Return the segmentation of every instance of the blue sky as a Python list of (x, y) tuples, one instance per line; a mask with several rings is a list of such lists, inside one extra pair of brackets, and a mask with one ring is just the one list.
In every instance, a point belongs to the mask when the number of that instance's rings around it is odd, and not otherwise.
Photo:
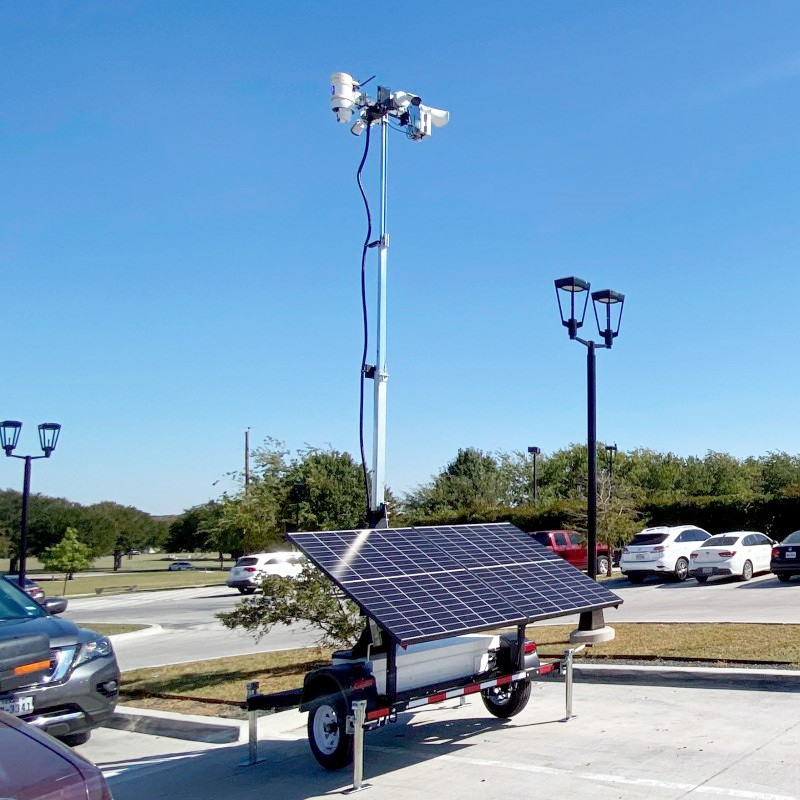
[[(642, 445), (686, 455), (716, 449), (742, 456), (779, 449), (798, 453), (796, 340), (798, 295), (800, 139), (800, 6), (790, 0), (655, 2), (390, 3), (377, 6), (334, 3), (95, 2), (0, 2), (0, 246), (5, 344), (1, 417), (24, 421), (19, 452), (37, 452), (36, 423), (53, 420), (65, 426), (55, 457), (33, 469), (33, 490), (85, 503), (109, 499), (156, 513), (176, 513), (231, 486), (222, 476), (241, 465), (244, 429), (250, 425), (254, 444), (270, 434), (295, 447), (329, 444), (356, 453), (360, 346), (359, 256), (365, 221), (354, 177), (363, 146), (329, 111), (329, 75), (339, 70), (414, 93), (451, 113), (450, 125), (419, 144), (394, 134), (390, 142), (388, 482), (398, 492), (425, 480), (465, 445), (514, 451), (536, 443), (548, 452), (585, 438), (585, 353), (560, 327), (552, 280), (571, 273), (627, 295), (621, 334), (612, 351), (598, 353), (598, 435), (626, 450)], [(21, 463), (2, 459), (0, 486), (20, 488)], [(377, 148), (365, 174), (377, 210)]]

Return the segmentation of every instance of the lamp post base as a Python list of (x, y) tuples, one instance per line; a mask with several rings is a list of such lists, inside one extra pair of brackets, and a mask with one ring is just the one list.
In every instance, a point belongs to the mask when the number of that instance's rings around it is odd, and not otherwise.
[(578, 628), (570, 633), (569, 643), (594, 644), (613, 640), (615, 637), (615, 629), (605, 625), (602, 608), (594, 611), (586, 612), (580, 614)]

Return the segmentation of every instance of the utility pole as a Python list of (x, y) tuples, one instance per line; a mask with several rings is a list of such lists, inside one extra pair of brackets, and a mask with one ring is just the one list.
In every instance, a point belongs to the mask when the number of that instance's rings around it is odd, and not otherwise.
[(250, 455), (249, 436), (250, 428), (248, 427), (245, 432), (245, 465), (244, 469), (245, 481), (245, 492), (248, 492), (250, 481)]

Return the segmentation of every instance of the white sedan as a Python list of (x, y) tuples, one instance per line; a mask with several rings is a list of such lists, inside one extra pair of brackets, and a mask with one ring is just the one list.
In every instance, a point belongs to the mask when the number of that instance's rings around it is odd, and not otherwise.
[(170, 571), (176, 571), (193, 570), (194, 566), (188, 561), (177, 560), (173, 562), (166, 568)]
[(691, 553), (690, 558), (689, 575), (695, 578), (698, 583), (705, 583), (711, 576), (737, 576), (743, 581), (749, 581), (755, 573), (769, 571), (773, 540), (760, 532), (735, 531), (712, 536), (705, 540), (702, 545)]

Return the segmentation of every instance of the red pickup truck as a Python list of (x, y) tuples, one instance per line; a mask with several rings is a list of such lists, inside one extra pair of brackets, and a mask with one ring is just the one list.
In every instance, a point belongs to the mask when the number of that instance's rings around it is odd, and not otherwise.
[[(575, 531), (569, 530), (551, 530), (549, 531), (537, 531), (530, 534), (534, 539), (560, 556), (577, 568), (583, 570), (588, 569), (588, 552), (585, 539), (582, 535)], [(597, 542), (597, 564), (596, 571), (598, 575), (606, 574), (608, 566), (609, 548), (605, 543)]]

